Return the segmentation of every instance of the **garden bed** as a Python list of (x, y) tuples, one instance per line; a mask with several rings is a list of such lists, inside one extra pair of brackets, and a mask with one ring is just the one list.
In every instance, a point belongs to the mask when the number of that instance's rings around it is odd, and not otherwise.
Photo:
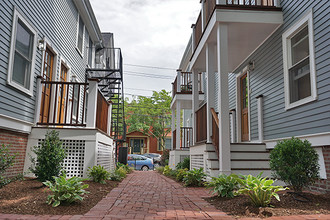
[(293, 199), (292, 195), (287, 192), (279, 193), (281, 201), (277, 201), (274, 197), (272, 200), (270, 207), (262, 208), (258, 208), (253, 206), (249, 200), (248, 196), (242, 195), (232, 198), (213, 197), (204, 199), (207, 201), (218, 209), (225, 212), (229, 215), (236, 217), (258, 217), (262, 218), (274, 216), (302, 215), (315, 214), (330, 214), (330, 193), (319, 195), (314, 194), (306, 192), (303, 195), (309, 198), (311, 202), (301, 202)]
[(107, 180), (105, 184), (96, 183), (91, 181), (83, 181), (90, 186), (85, 190), (91, 193), (89, 193), (84, 195), (84, 201), (74, 203), (70, 205), (61, 205), (55, 208), (46, 204), (47, 195), (51, 194), (50, 190), (40, 182), (34, 179), (28, 178), (26, 180), (13, 182), (0, 189), (0, 213), (44, 215), (82, 215), (88, 212), (93, 207), (113, 189), (117, 186), (118, 182), (111, 181)]

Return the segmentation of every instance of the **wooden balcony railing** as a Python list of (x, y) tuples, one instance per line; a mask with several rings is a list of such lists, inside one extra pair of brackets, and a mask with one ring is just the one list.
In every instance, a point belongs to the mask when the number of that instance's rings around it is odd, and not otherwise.
[(106, 133), (108, 133), (108, 123), (111, 123), (109, 122), (108, 121), (108, 115), (109, 103), (105, 98), (100, 91), (98, 91), (97, 100), (97, 105), (96, 124), (96, 128), (97, 128)]
[(276, 0), (226, 0), (226, 5), (239, 6), (255, 6), (270, 7), (274, 7), (276, 6), (275, 3)]
[(181, 149), (185, 149), (188, 148), (193, 145), (193, 132), (192, 127), (183, 127), (179, 128), (181, 129)]
[(201, 108), (196, 111), (196, 142), (203, 142), (207, 140), (207, 113), (206, 102)]
[[(175, 79), (173, 83), (172, 84), (172, 90), (173, 88), (172, 95), (173, 99), (175, 95), (179, 93), (180, 94), (192, 94), (192, 73), (190, 72), (181, 72), (180, 79), (180, 91), (178, 91), (178, 87), (177, 76)], [(199, 73), (198, 76), (198, 90), (201, 95), (202, 93), (202, 73)]]
[(66, 126), (86, 126), (85, 120), (86, 108), (86, 92), (88, 83), (69, 82), (45, 81), (41, 81), (42, 90), (40, 106), (36, 106), (40, 109), (40, 113), (39, 120), (37, 125), (43, 125)]
[(194, 48), (196, 48), (199, 43), (199, 42), (201, 39), (203, 33), (202, 24), (202, 14), (200, 13), (198, 17), (195, 25), (194, 33), (195, 37), (194, 35), (195, 43)]
[(214, 109), (212, 108), (211, 107), (212, 119), (212, 142), (215, 147), (215, 148), (217, 155), (218, 157), (219, 155), (219, 121), (218, 116)]
[(172, 134), (173, 144), (173, 150), (176, 150), (176, 130), (174, 130)]

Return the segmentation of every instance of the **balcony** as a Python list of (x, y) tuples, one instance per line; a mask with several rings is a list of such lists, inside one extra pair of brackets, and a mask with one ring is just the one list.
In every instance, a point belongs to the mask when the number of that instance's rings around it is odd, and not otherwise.
[[(178, 94), (192, 94), (192, 73), (190, 72), (180, 72), (179, 75), (179, 77), (177, 76), (172, 84), (172, 98), (173, 98)], [(202, 89), (202, 73), (199, 73), (198, 76), (198, 90), (200, 94), (203, 94)]]
[(206, 43), (217, 43), (216, 25), (218, 22), (224, 24), (228, 25), (228, 46), (229, 52), (228, 57), (229, 63), (229, 71), (233, 70), (254, 50), (281, 25), (283, 21), (281, 8), (278, 0), (204, 0), (202, 3), (202, 9), (197, 19), (195, 24), (192, 25), (193, 29), (192, 40), (193, 53), (191, 59), (193, 66), (197, 62), (197, 68), (201, 68), (204, 72), (205, 68), (201, 63), (206, 59), (204, 54), (198, 58), (199, 54), (203, 54), (205, 50), (204, 45)]
[[(193, 132), (192, 127), (181, 127), (180, 130), (180, 140), (179, 149), (187, 149), (193, 145)], [(173, 133), (173, 150), (174, 150), (178, 149), (176, 143), (176, 130), (174, 130)]]

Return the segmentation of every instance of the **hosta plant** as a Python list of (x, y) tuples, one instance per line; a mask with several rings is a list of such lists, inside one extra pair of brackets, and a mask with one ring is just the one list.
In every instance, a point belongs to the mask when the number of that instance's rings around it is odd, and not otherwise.
[(163, 173), (165, 176), (169, 176), (171, 171), (173, 170), (167, 165), (164, 167)]
[(261, 177), (262, 173), (261, 173), (255, 177), (251, 175), (247, 175), (247, 176), (240, 175), (241, 178), (237, 178), (237, 182), (238, 181), (240, 185), (240, 189), (235, 193), (240, 194), (242, 194), (247, 195), (250, 199), (251, 202), (257, 207), (264, 207), (268, 206), (271, 201), (271, 198), (274, 197), (279, 201), (280, 201), (279, 195), (276, 193), (279, 191), (288, 189), (289, 188), (284, 188), (281, 186), (273, 186), (274, 180), (268, 179), (266, 178), (268, 177)]
[(107, 180), (108, 180), (110, 176), (110, 174), (103, 166), (99, 165), (100, 166), (94, 166), (91, 168), (90, 166), (88, 169), (88, 176), (92, 181), (97, 182), (103, 184), (107, 183), (104, 181)]
[(222, 174), (217, 177), (212, 177), (212, 179), (210, 182), (206, 183), (206, 187), (211, 189), (214, 195), (215, 194), (220, 197), (226, 197), (233, 198), (234, 196), (234, 191), (239, 189), (239, 183), (237, 179), (238, 178), (237, 175), (233, 174), (228, 175)]
[(198, 169), (194, 168), (194, 169), (188, 171), (184, 176), (183, 181), (185, 186), (203, 186), (203, 185), (205, 181), (206, 174), (203, 172), (203, 168)]
[(118, 170), (121, 166), (124, 170), (125, 168), (126, 173), (128, 174), (132, 172), (134, 170), (126, 164), (126, 165), (119, 162), (117, 162), (117, 168)]
[(176, 175), (176, 180), (180, 182), (182, 182), (184, 177), (188, 171), (188, 169), (186, 168), (182, 169), (178, 169)]
[(47, 181), (42, 183), (50, 188), (49, 189), (53, 192), (53, 194), (48, 196), (47, 201), (48, 204), (52, 204), (53, 207), (56, 207), (63, 203), (69, 204), (79, 200), (83, 200), (83, 195), (90, 192), (85, 191), (84, 189), (88, 188), (89, 184), (83, 184), (82, 181), (84, 180), (78, 177), (72, 177), (68, 179), (67, 180), (65, 172), (62, 172), (62, 175), (58, 177), (54, 177), (55, 182)]

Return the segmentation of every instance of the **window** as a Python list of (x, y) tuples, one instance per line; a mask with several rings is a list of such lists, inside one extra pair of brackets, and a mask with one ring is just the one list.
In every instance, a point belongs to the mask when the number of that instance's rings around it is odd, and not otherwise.
[(29, 24), (16, 10), (14, 12), (11, 48), (10, 53), (8, 73), (7, 81), (11, 85), (30, 95), (34, 94), (33, 93), (33, 72), (34, 66), (35, 48), (37, 32)]
[(93, 47), (93, 43), (91, 39), (89, 39), (88, 55), (88, 63), (89, 67), (92, 67), (92, 57)]
[(283, 47), (284, 69), (285, 95), (285, 100), (286, 110), (316, 100), (317, 96), (316, 87), (316, 78), (315, 67), (314, 50), (313, 27), (312, 12), (311, 12), (283, 34)]
[(84, 24), (82, 19), (79, 15), (78, 26), (78, 30), (77, 43), (77, 47), (79, 51), (81, 54), (82, 56), (83, 52), (83, 48), (84, 36)]

